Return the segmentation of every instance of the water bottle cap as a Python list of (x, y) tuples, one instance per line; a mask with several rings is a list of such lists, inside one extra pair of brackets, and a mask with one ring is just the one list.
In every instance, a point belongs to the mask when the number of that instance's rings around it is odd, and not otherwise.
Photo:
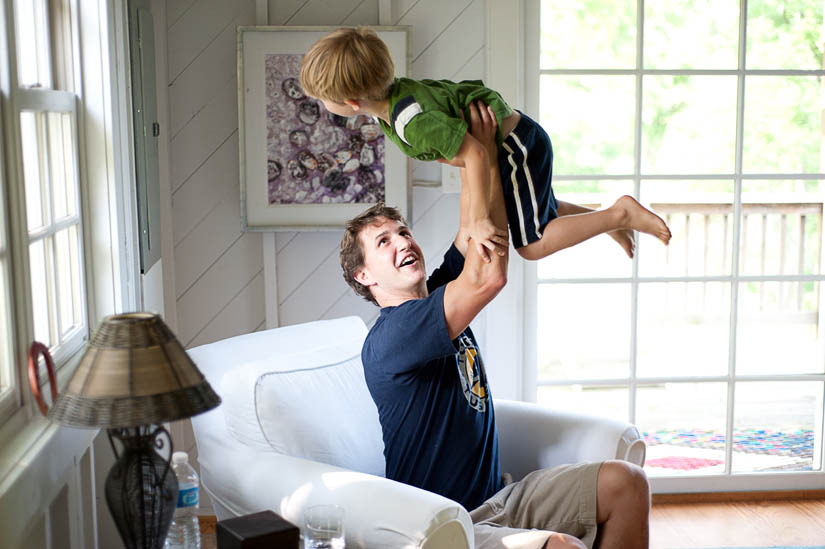
[(188, 453), (184, 451), (175, 451), (172, 456), (172, 464), (178, 464), (188, 462)]

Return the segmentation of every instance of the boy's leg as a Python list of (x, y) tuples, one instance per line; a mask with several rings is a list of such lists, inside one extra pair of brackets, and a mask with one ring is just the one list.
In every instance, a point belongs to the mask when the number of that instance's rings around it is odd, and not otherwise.
[(582, 242), (600, 234), (620, 230), (630, 231), (635, 230), (649, 234), (658, 238), (666, 244), (670, 241), (671, 233), (664, 221), (657, 215), (640, 204), (632, 196), (624, 195), (607, 209), (575, 214), (558, 216), (545, 226), (540, 239), (516, 250), (526, 259), (533, 260), (540, 259), (558, 251)]
[[(626, 229), (617, 229), (606, 233), (612, 238), (621, 246), (629, 258), (633, 258), (636, 246), (636, 240), (634, 231)], [(558, 200), (557, 213), (559, 217), (569, 215), (574, 215), (596, 211), (591, 208)]]

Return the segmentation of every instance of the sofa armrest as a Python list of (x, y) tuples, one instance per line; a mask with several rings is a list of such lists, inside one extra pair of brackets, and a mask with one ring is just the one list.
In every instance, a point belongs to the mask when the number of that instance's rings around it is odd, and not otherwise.
[[(203, 484), (218, 509), (226, 510), (235, 517), (269, 508), (299, 527), (303, 522), (303, 512), (306, 507), (318, 504), (337, 504), (345, 509), (344, 522), (347, 548), (400, 547), (434, 549), (459, 548), (473, 548), (473, 529), (469, 514), (461, 505), (442, 496), (384, 478), (268, 451), (256, 451), (252, 456), (247, 450), (242, 468), (228, 467), (225, 462), (216, 472), (202, 462)], [(212, 490), (212, 484), (221, 484), (222, 490)]]
[(514, 479), (518, 480), (531, 471), (563, 464), (614, 459), (619, 459), (643, 466), (647, 447), (637, 428), (629, 423), (608, 418), (557, 410), (530, 403), (495, 399), (495, 405), (497, 426), (499, 435), (502, 471), (512, 474)]

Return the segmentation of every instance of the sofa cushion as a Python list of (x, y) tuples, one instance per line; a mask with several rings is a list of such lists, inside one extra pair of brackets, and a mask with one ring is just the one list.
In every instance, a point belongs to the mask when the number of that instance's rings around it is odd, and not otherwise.
[(359, 317), (347, 317), (278, 328), (231, 338), (193, 350), (197, 360), (223, 400), (221, 407), (227, 430), (234, 438), (246, 445), (384, 476), (383, 444), (377, 410), (367, 389), (360, 360), (360, 351), (368, 329)]
[(255, 405), (262, 433), (272, 448), (279, 453), (300, 457), (379, 476), (385, 476), (382, 435), (376, 407), (366, 386), (359, 350), (356, 356), (344, 357), (340, 361), (310, 368), (271, 372), (260, 376), (255, 389)]

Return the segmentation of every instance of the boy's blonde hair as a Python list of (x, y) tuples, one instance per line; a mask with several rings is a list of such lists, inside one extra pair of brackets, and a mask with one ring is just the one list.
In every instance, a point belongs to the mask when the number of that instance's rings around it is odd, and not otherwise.
[(337, 29), (318, 40), (302, 59), (300, 74), (300, 83), (306, 94), (317, 98), (342, 103), (346, 100), (362, 100), (379, 101), (387, 98), (394, 78), (394, 63), (386, 45), (373, 30), (363, 27)]

